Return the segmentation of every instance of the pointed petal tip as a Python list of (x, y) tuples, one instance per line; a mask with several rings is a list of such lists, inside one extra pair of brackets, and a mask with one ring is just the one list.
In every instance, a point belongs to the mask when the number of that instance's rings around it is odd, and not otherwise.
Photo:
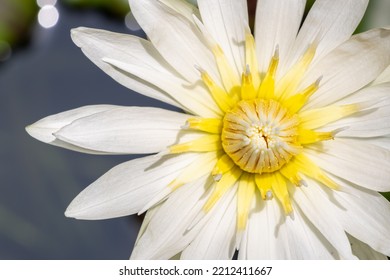
[(32, 137), (40, 141), (45, 143), (49, 143), (55, 140), (55, 136), (52, 133), (52, 129), (39, 126), (38, 123), (39, 122), (36, 122), (25, 127), (26, 132)]

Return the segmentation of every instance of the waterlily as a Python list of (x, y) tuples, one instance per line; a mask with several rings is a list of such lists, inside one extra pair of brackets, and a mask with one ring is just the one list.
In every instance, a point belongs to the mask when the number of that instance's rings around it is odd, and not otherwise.
[(119, 83), (146, 96), (154, 98), (177, 107), (178, 113), (158, 108), (103, 105), (86, 106), (47, 117), (26, 128), (29, 133), (40, 141), (81, 152), (100, 154), (152, 154), (117, 165), (80, 193), (69, 206), (64, 215), (80, 219), (105, 219), (147, 212), (131, 257), (135, 259), (231, 259), (238, 249), (238, 259), (385, 259), (390, 253), (390, 204), (379, 192), (390, 192), (390, 77), (388, 67), (390, 63), (390, 28), (379, 28), (352, 36), (366, 9), (369, 0), (317, 0), (302, 24), (305, 0), (258, 0), (253, 35), (248, 25), (247, 3), (243, 0), (198, 0), (198, 8), (182, 0), (130, 0), (130, 9), (149, 39), (83, 27), (72, 30), (72, 39), (88, 58)]

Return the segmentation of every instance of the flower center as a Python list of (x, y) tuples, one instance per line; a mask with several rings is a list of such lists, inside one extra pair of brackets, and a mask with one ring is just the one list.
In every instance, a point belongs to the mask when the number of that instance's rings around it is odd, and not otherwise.
[(249, 100), (243, 100), (237, 103), (236, 107), (225, 114), (221, 138), (223, 148), (236, 165), (245, 171), (252, 173), (269, 173), (278, 170), (289, 161), (292, 157), (300, 152), (300, 146), (298, 140), (298, 127), (299, 121), (297, 115), (292, 115), (276, 101), (272, 100), (258, 99), (253, 99)]

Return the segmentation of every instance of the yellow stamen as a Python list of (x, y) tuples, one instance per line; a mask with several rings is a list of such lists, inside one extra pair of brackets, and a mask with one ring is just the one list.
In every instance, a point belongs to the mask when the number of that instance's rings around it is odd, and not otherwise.
[(222, 149), (220, 137), (219, 135), (206, 135), (208, 136), (204, 136), (192, 141), (180, 144), (174, 145), (169, 148), (170, 152), (170, 153), (175, 154), (187, 152), (205, 152), (214, 151)]
[(284, 101), (282, 101), (282, 104), (287, 108), (288, 108), (291, 114), (294, 114), (300, 110), (306, 103), (311, 96), (318, 90), (320, 81), (321, 81), (322, 77), (320, 77), (317, 81), (312, 84), (305, 89), (301, 92), (288, 98)]
[(335, 135), (334, 132), (317, 132), (312, 130), (304, 129), (300, 128), (302, 129), (299, 129), (299, 135), (298, 140), (300, 143), (302, 145), (314, 143), (321, 141), (329, 140), (333, 140)]
[(234, 167), (230, 170), (231, 171), (226, 173), (222, 176), (221, 180), (215, 183), (215, 187), (213, 192), (203, 207), (204, 211), (208, 212), (223, 195), (227, 190), (235, 184), (240, 177), (243, 171), (239, 168), (238, 167)]
[(235, 166), (234, 162), (232, 160), (227, 154), (223, 154), (218, 160), (213, 169), (211, 174), (214, 178), (215, 181), (219, 181), (222, 177), (222, 175), (230, 170)]
[(275, 80), (276, 72), (279, 62), (279, 47), (277, 46), (274, 54), (270, 62), (270, 64), (267, 72), (261, 84), (258, 92), (258, 96), (259, 98), (270, 99), (275, 97)]
[(225, 88), (228, 93), (232, 93), (234, 90), (239, 88), (240, 82), (237, 76), (233, 71), (231, 66), (226, 57), (223, 51), (219, 45), (215, 45), (212, 49), (212, 51), (215, 57), (218, 68), (220, 73), (221, 79)]
[(257, 186), (260, 191), (263, 200), (272, 198), (272, 194), (274, 194), (278, 200), (282, 203), (283, 208), (286, 214), (292, 213), (292, 208), (287, 188), (287, 183), (284, 177), (278, 172), (273, 173), (261, 174), (255, 174), (255, 181)]
[(340, 188), (337, 183), (336, 183), (331, 179), (327, 176), (325, 174), (318, 166), (307, 157), (302, 154), (301, 154), (297, 156), (292, 160), (292, 164), (295, 164), (297, 169), (304, 174), (322, 183), (328, 187), (335, 190), (339, 190)]
[(253, 78), (253, 84), (254, 88), (258, 88), (260, 84), (260, 77), (258, 67), (258, 63), (256, 53), (255, 41), (253, 36), (249, 30), (246, 31), (245, 42), (245, 49), (246, 63), (249, 67), (253, 73), (252, 80)]
[(237, 194), (237, 230), (241, 231), (245, 229), (246, 227), (249, 212), (250, 208), (255, 192), (255, 185), (254, 176), (247, 173), (244, 173), (241, 177), (239, 181), (238, 189)]
[(301, 122), (300, 124), (302, 128), (309, 129), (315, 129), (340, 119), (347, 116), (355, 113), (361, 110), (363, 107), (358, 104), (351, 104), (349, 105), (339, 105), (341, 106), (334, 105), (317, 109), (310, 110), (302, 112), (299, 115)]
[(168, 184), (168, 187), (172, 188), (172, 191), (180, 187), (201, 177), (210, 172), (211, 168), (214, 166), (216, 158), (217, 158), (217, 154), (213, 152), (209, 153), (206, 153), (202, 155), (197, 159), (192, 162), (191, 164), (184, 168), (181, 172), (173, 181)]
[(297, 169), (295, 164), (287, 163), (284, 167), (280, 169), (281, 174), (292, 183), (296, 186), (300, 186), (302, 183), (302, 179), (300, 175), (298, 173), (298, 169)]
[(221, 110), (225, 112), (230, 110), (233, 107), (235, 103), (234, 101), (225, 90), (217, 85), (208, 74), (207, 72), (199, 68), (198, 69), (201, 73), (201, 77), (203, 81), (208, 88), (213, 98), (217, 104), (221, 109)]
[(242, 75), (241, 97), (241, 99), (247, 100), (251, 99), (255, 99), (257, 94), (252, 80), (252, 75), (249, 68), (249, 65), (248, 65), (246, 70)]
[(287, 183), (285, 179), (279, 172), (274, 172), (276, 173), (272, 173), (272, 186), (273, 192), (278, 200), (280, 201), (284, 210), (286, 214), (290, 214), (293, 210), (292, 207), (287, 187)]
[(302, 80), (302, 78), (308, 68), (314, 57), (316, 52), (316, 44), (311, 44), (306, 51), (299, 61), (295, 64), (280, 81), (276, 89), (276, 96), (282, 100), (289, 97), (294, 94), (299, 84)]
[(267, 173), (263, 174), (256, 174), (255, 177), (255, 181), (256, 185), (260, 192), (261, 196), (263, 200), (267, 199), (268, 195), (267, 194), (271, 192), (272, 192), (272, 184), (271, 175), (270, 173)]
[(220, 134), (222, 130), (222, 120), (220, 119), (206, 118), (199, 118), (193, 117), (195, 118), (190, 118), (188, 119), (184, 128), (188, 128), (216, 134)]

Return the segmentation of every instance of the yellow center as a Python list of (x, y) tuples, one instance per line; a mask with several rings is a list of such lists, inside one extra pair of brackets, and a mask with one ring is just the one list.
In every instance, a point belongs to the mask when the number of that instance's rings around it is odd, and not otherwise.
[(225, 114), (221, 137), (223, 149), (238, 166), (243, 170), (252, 173), (266, 173), (273, 172), (280, 169), (284, 165), (295, 155), (299, 153), (301, 147), (297, 141), (298, 137), (298, 125), (299, 123), (297, 115), (292, 115), (276, 101), (272, 100), (256, 99), (250, 100), (243, 100), (238, 103), (235, 108)]
[(269, 63), (268, 70), (264, 73), (260, 73), (257, 63), (254, 40), (251, 34), (247, 34), (245, 44), (246, 65), (240, 81), (229, 64), (221, 48), (217, 45), (212, 47), (220, 75), (220, 80), (216, 81), (201, 67), (197, 67), (203, 82), (218, 109), (210, 115), (190, 117), (182, 128), (186, 130), (195, 130), (202, 135), (191, 141), (184, 141), (169, 147), (169, 153), (174, 154), (189, 152), (201, 153), (199, 158), (187, 167), (169, 185), (171, 191), (204, 175), (210, 175), (214, 180), (211, 193), (203, 207), (204, 211), (209, 211), (231, 188), (236, 189), (237, 201), (237, 233), (244, 231), (256, 193), (264, 200), (277, 199), (287, 215), (293, 212), (291, 198), (294, 194), (294, 187), (307, 186), (305, 178), (309, 178), (337, 191), (340, 187), (318, 166), (307, 155), (306, 150), (309, 146), (319, 142), (333, 139), (339, 130), (324, 131), (323, 126), (360, 111), (364, 108), (364, 104), (333, 105), (321, 108), (305, 109), (305, 105), (320, 86), (321, 76), (305, 88), (299, 86), (316, 52), (315, 44), (311, 45), (306, 52), (278, 81), (276, 75), (279, 62), (279, 52), (277, 47)]

